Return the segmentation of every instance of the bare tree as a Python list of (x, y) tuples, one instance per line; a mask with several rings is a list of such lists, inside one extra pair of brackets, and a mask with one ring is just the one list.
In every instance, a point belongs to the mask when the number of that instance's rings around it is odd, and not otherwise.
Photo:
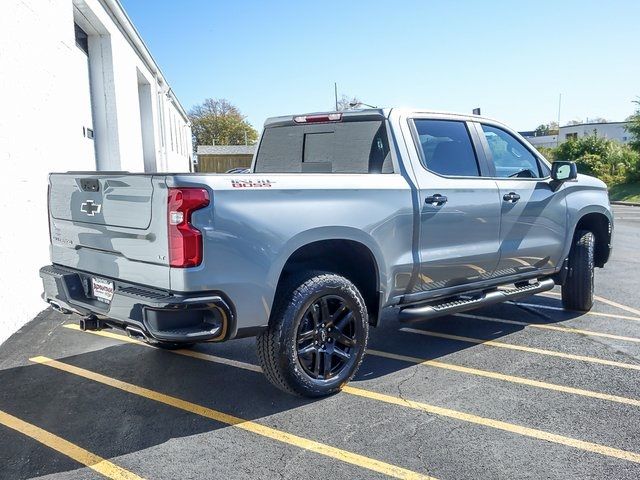
[(202, 104), (194, 106), (189, 113), (189, 115), (196, 118), (207, 116), (236, 116), (244, 118), (241, 114), (238, 108), (233, 105), (226, 99), (217, 99), (207, 98)]

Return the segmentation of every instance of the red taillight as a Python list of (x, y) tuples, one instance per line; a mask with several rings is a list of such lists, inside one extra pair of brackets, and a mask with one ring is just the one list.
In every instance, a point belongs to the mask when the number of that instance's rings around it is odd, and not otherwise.
[(199, 265), (202, 261), (203, 253), (202, 236), (201, 232), (191, 225), (191, 215), (193, 211), (206, 207), (209, 203), (209, 196), (207, 190), (198, 188), (168, 188), (168, 218), (169, 262), (171, 267), (187, 268)]

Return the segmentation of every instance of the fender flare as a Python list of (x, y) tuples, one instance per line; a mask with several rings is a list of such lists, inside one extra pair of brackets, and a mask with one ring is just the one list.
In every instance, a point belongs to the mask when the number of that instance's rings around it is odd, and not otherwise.
[[(276, 260), (272, 263), (267, 276), (267, 283), (271, 286), (271, 290), (275, 293), (281, 275), (285, 265), (289, 259), (296, 251), (305, 246), (315, 242), (326, 240), (344, 240), (357, 242), (362, 245), (370, 251), (372, 255), (377, 273), (377, 290), (383, 292), (386, 290), (388, 270), (381, 249), (375, 240), (365, 232), (359, 229), (343, 226), (327, 226), (310, 229), (299, 233), (288, 240), (280, 250)], [(273, 303), (273, 297), (270, 302)]]

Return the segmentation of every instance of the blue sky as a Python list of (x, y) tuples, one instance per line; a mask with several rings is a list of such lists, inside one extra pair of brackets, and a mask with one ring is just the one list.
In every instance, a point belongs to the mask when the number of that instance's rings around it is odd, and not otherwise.
[(522, 2), (492, 1), (363, 1), (359, 0), (285, 1), (228, 0), (224, 1), (175, 1), (121, 0), (184, 107), (188, 109), (208, 97), (227, 99), (239, 107), (256, 129), (270, 116), (331, 109), (333, 105), (333, 82), (338, 82), (339, 93), (358, 96), (362, 101), (379, 106), (405, 106), (466, 112), (479, 105), (483, 114), (503, 121), (518, 129), (532, 129), (558, 117), (558, 93), (562, 93), (561, 122), (599, 116), (616, 122), (633, 113), (632, 101), (640, 96), (640, 2), (636, 0)]

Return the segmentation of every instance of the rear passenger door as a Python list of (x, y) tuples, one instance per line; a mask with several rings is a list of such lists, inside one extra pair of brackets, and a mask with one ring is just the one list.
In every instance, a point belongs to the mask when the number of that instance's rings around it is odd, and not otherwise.
[(420, 265), (419, 276), (415, 289), (419, 291), (428, 291), (466, 284), (490, 278), (497, 265), (499, 257), (499, 234), (501, 207), (498, 190), (494, 179), (481, 176), (486, 172), (486, 162), (482, 148), (474, 149), (474, 137), (478, 145), (477, 132), (472, 123), (448, 118), (427, 118), (409, 119), (415, 144), (419, 154), (420, 166), (414, 167), (420, 193), (420, 228), (419, 249)]
[(555, 192), (551, 185), (550, 170), (532, 149), (510, 132), (500, 126), (487, 123), (478, 123), (476, 127), (485, 150), (491, 172), (497, 183), (500, 192), (501, 212), (500, 243), (500, 260), (495, 276), (509, 275), (531, 271), (550, 272), (561, 263), (566, 229), (566, 202), (563, 194)]

